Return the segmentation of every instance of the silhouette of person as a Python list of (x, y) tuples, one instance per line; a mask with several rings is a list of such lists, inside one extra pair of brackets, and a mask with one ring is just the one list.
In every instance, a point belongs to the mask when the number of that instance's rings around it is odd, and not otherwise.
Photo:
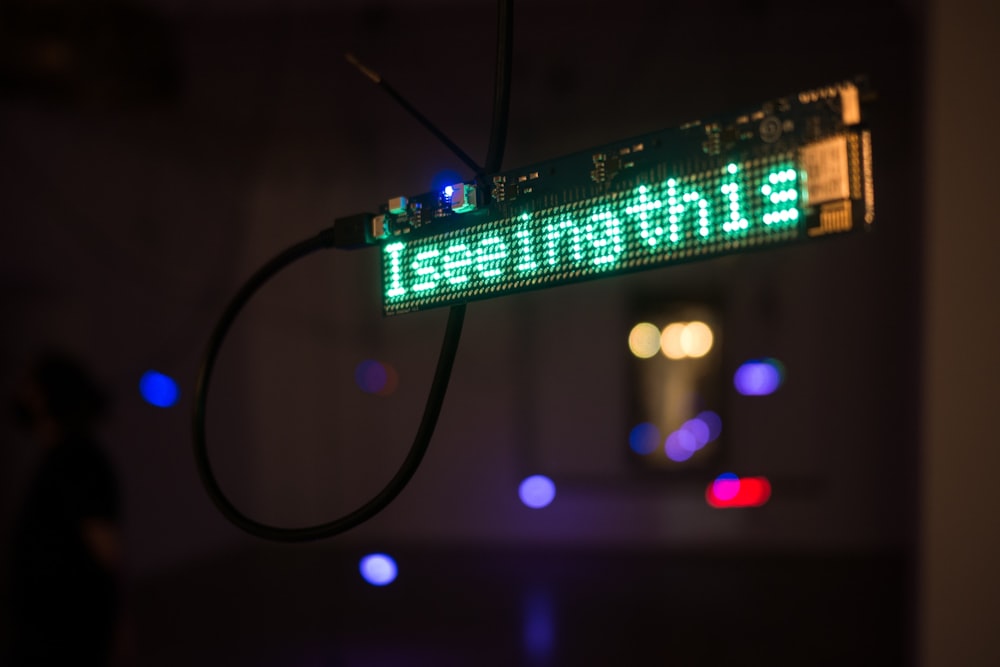
[(11, 549), (11, 656), (13, 665), (110, 665), (118, 611), (118, 573), (120, 566), (119, 512), (120, 500), (115, 472), (94, 438), (94, 428), (106, 409), (106, 396), (83, 367), (70, 357), (50, 353), (39, 358), (14, 400), (16, 421), (44, 451), (15, 523)]

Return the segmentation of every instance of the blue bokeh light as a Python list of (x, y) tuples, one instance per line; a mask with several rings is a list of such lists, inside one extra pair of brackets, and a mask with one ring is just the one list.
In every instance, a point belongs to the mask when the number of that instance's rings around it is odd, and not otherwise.
[(544, 661), (551, 657), (556, 643), (556, 626), (553, 600), (551, 594), (546, 591), (536, 591), (528, 594), (524, 602), (522, 625), (522, 635), (525, 651), (527, 655), (537, 661)]
[(363, 391), (370, 394), (377, 394), (385, 390), (389, 375), (385, 366), (379, 362), (374, 360), (365, 360), (358, 364), (355, 370), (355, 381), (359, 388)]
[(659, 429), (654, 424), (647, 422), (643, 422), (632, 428), (629, 437), (630, 448), (639, 455), (647, 455), (656, 451), (659, 447), (661, 440), (661, 434)]
[(374, 586), (385, 586), (393, 582), (397, 578), (398, 570), (396, 563), (393, 558), (385, 554), (379, 553), (370, 554), (361, 559), (359, 568), (361, 575), (365, 581)]
[(179, 391), (176, 381), (164, 374), (154, 370), (150, 370), (143, 374), (139, 383), (140, 392), (145, 401), (156, 407), (167, 408), (175, 405), (179, 397)]
[(526, 478), (522, 481), (519, 487), (519, 496), (522, 502), (529, 508), (538, 509), (548, 506), (553, 500), (556, 494), (556, 488), (554, 482), (549, 478), (543, 475), (534, 475)]
[(783, 380), (783, 367), (777, 360), (771, 359), (750, 360), (740, 366), (735, 373), (733, 379), (734, 386), (739, 393), (746, 396), (765, 396), (774, 393), (780, 386)]

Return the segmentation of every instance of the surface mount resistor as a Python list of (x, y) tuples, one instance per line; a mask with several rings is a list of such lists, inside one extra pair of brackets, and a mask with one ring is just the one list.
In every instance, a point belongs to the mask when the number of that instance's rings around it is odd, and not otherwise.
[(506, 182), (504, 176), (493, 176), (493, 187), (491, 193), (493, 199), (498, 202), (506, 201)]
[(407, 197), (403, 196), (400, 196), (389, 199), (387, 206), (388, 212), (397, 215), (406, 212), (408, 201)]
[(592, 156), (593, 168), (590, 173), (592, 180), (596, 183), (604, 183), (607, 179), (607, 168), (606, 170), (607, 155), (603, 153), (599, 153)]
[(385, 215), (381, 214), (373, 216), (371, 232), (373, 238), (378, 239), (384, 238), (387, 234), (387, 230), (385, 222)]

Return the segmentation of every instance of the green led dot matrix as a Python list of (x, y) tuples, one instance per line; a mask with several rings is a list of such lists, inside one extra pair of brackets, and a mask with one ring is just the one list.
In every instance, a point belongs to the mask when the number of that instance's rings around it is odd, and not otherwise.
[[(693, 123), (619, 142), (417, 196), (395, 198), (374, 217), (372, 241), (381, 248), (384, 313), (397, 314), (663, 266), (869, 227), (874, 221), (871, 137), (861, 122), (858, 88), (852, 81), (774, 100), (755, 110), (712, 123)], [(458, 191), (462, 208), (450, 206)]]

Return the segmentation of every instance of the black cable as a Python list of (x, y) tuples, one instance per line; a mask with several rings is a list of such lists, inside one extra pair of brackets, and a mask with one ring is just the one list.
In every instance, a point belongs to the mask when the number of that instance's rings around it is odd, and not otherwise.
[[(240, 289), (227, 306), (211, 334), (196, 383), (193, 421), (195, 462), (204, 488), (220, 512), (236, 526), (257, 537), (284, 542), (311, 541), (337, 535), (370, 519), (387, 506), (403, 489), (416, 471), (428, 447), (440, 413), (460, 339), (466, 308), (464, 304), (451, 307), (438, 362), (423, 414), (410, 450), (394, 476), (380, 492), (359, 508), (333, 521), (305, 528), (281, 528), (258, 522), (241, 513), (226, 497), (213, 473), (207, 451), (206, 426), (208, 390), (216, 359), (229, 330), (241, 311), (261, 286), (290, 264), (318, 250), (336, 247), (338, 237), (332, 227), (311, 238), (293, 245), (258, 269)], [(508, 114), (512, 36), (512, 0), (498, 0), (500, 24), (498, 34), (494, 106), (486, 170), (498, 171), (503, 156)]]
[(401, 95), (379, 74), (359, 61), (354, 54), (350, 53), (345, 55), (347, 62), (353, 65), (363, 74), (381, 88), (406, 111), (427, 129), (457, 157), (477, 175), (481, 172), (482, 168), (452, 140)]
[(497, 47), (495, 62), (494, 97), (490, 136), (485, 164), (485, 173), (493, 173), (499, 171), (502, 163), (505, 148), (509, 117), (510, 86), (513, 48), (513, 0), (498, 0)]
[(257, 290), (288, 265), (318, 250), (333, 247), (334, 236), (331, 228), (311, 238), (293, 245), (257, 270), (236, 294), (223, 313), (209, 340), (207, 352), (197, 380), (194, 420), (195, 458), (199, 474), (208, 494), (222, 514), (234, 524), (252, 535), (271, 540), (289, 542), (317, 540), (341, 533), (368, 520), (388, 505), (402, 490), (412, 477), (426, 452), (440, 412), (457, 350), (465, 312), (465, 307), (454, 308), (450, 313), (439, 359), (424, 412), (411, 449), (394, 477), (378, 494), (361, 507), (333, 521), (309, 527), (292, 529), (275, 527), (251, 519), (238, 510), (226, 497), (213, 473), (207, 453), (206, 438), (206, 403), (211, 377), (221, 345), (238, 315)]

